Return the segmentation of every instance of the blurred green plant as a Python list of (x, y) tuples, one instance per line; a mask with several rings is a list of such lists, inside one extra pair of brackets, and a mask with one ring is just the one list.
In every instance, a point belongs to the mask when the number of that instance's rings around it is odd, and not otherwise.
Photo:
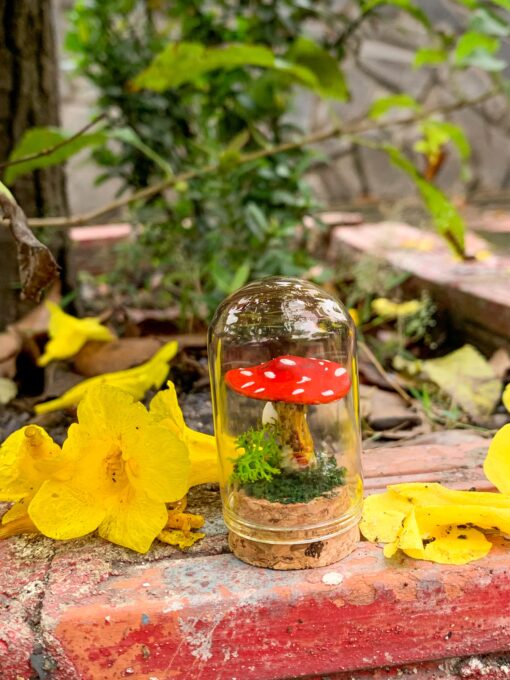
[[(183, 319), (207, 319), (220, 299), (252, 278), (273, 274), (302, 275), (314, 271), (307, 243), (310, 230), (298, 227), (317, 207), (304, 177), (315, 155), (304, 148), (318, 136), (302, 136), (291, 115), (296, 107), (296, 85), (317, 95), (344, 103), (349, 97), (349, 86), (341, 67), (350, 54), (350, 41), (365, 21), (392, 21), (396, 12), (405, 12), (422, 25), (429, 43), (416, 49), (415, 68), (449, 67), (453, 73), (475, 68), (489, 73), (490, 89), (472, 100), (457, 89), (458, 98), (438, 112), (425, 109), (406, 92), (375, 100), (354, 125), (343, 124), (331, 109), (332, 126), (321, 139), (343, 135), (356, 144), (378, 148), (413, 181), (439, 231), (458, 255), (464, 255), (464, 224), (455, 207), (434, 183), (447, 147), (453, 147), (461, 158), (464, 177), (469, 169), (470, 145), (461, 128), (444, 118), (457, 109), (510, 89), (502, 74), (506, 62), (500, 57), (501, 42), (510, 34), (510, 0), (450, 0), (451, 4), (467, 8), (465, 25), (461, 31), (433, 27), (426, 12), (411, 0), (356, 0), (339, 9), (328, 0), (287, 0), (252, 2), (245, 0), (78, 0), (70, 14), (71, 28), (65, 45), (74, 56), (77, 71), (98, 89), (98, 109), (106, 116), (100, 131), (76, 137), (57, 130), (31, 130), (10, 158), (17, 163), (8, 169), (9, 178), (63, 160), (88, 144), (103, 171), (97, 182), (114, 176), (140, 200), (131, 203), (137, 226), (137, 242), (123, 253), (115, 278), (134, 289), (148, 288), (156, 305), (179, 304)], [(412, 155), (376, 138), (370, 132), (396, 124), (415, 125), (417, 133)], [(21, 162), (23, 156), (44, 151), (39, 158)], [(153, 287), (154, 271), (158, 270), (158, 285)], [(52, 155), (47, 149), (53, 145), (60, 147)]]

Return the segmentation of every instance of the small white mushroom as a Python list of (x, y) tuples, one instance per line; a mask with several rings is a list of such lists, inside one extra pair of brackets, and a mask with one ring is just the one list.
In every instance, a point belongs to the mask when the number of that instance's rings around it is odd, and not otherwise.
[(272, 402), (268, 401), (265, 405), (262, 414), (262, 424), (265, 425), (277, 422), (278, 420), (278, 414)]

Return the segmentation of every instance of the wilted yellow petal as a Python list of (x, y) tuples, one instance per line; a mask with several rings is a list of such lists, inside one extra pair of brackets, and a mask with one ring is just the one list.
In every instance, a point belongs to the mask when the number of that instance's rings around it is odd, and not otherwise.
[(165, 526), (168, 516), (165, 504), (151, 499), (144, 494), (129, 490), (124, 497), (120, 498), (117, 505), (108, 512), (98, 528), (99, 535), (107, 540), (144, 554), (148, 551), (153, 541)]
[(91, 387), (102, 384), (106, 384), (123, 390), (131, 395), (136, 400), (142, 399), (148, 389), (152, 387), (159, 388), (168, 374), (168, 362), (177, 354), (178, 342), (172, 341), (163, 346), (150, 360), (139, 366), (122, 371), (113, 372), (90, 378), (83, 381), (66, 392), (59, 398), (36, 405), (35, 412), (39, 414), (76, 406)]
[(196, 532), (187, 532), (179, 530), (164, 530), (158, 534), (158, 539), (161, 541), (184, 550), (190, 547), (199, 540), (203, 539), (206, 535), (204, 533)]
[(417, 522), (414, 510), (410, 510), (404, 520), (400, 531), (397, 538), (394, 542), (390, 543), (384, 547), (384, 555), (387, 557), (392, 557), (398, 549), (407, 550), (423, 550), (423, 543), (421, 537), (420, 529)]
[(418, 523), (422, 531), (427, 531), (433, 526), (445, 525), (449, 524), (454, 525), (474, 525), (487, 530), (498, 530), (504, 533), (510, 533), (510, 509), (504, 508), (499, 508), (476, 505), (471, 506), (467, 505), (441, 505), (435, 507), (431, 506), (421, 507), (416, 505), (415, 510)]
[(110, 330), (101, 324), (97, 318), (92, 317), (79, 319), (66, 313), (57, 305), (53, 302), (47, 300), (46, 305), (50, 312), (49, 331), (50, 340), (46, 345), (44, 354), (38, 360), (38, 365), (45, 366), (53, 360), (69, 358), (75, 355), (87, 341), (91, 340), (107, 342), (113, 340), (114, 336)]
[(186, 513), (179, 510), (173, 510), (168, 512), (168, 517), (165, 528), (172, 529), (179, 529), (185, 531), (200, 528), (204, 525), (205, 521), (204, 517), (201, 515), (190, 513)]
[(416, 505), (425, 506), (450, 505), (476, 505), (500, 508), (506, 508), (510, 509), (510, 495), (501, 494), (493, 492), (460, 491), (447, 488), (438, 483), (415, 483), (405, 483), (390, 485), (388, 489), (400, 495), (403, 499), (408, 500)]
[(6, 524), (24, 517), (28, 515), (28, 507), (34, 495), (30, 495), (13, 504), (11, 508), (2, 516), (2, 524)]
[(406, 302), (400, 303), (393, 302), (386, 298), (378, 298), (372, 301), (371, 306), (373, 313), (379, 316), (391, 319), (408, 316), (415, 314), (421, 310), (423, 306), (423, 302), (416, 300), (411, 300)]
[(461, 565), (481, 558), (487, 555), (493, 545), (485, 537), (483, 533), (475, 529), (447, 525), (433, 528), (428, 533), (423, 542), (425, 547), (421, 550), (407, 548), (403, 550), (407, 555), (415, 559), (421, 559), (443, 564)]
[(500, 429), (493, 438), (490, 444), (488, 452), (483, 465), (484, 473), (492, 484), (503, 494), (510, 494), (510, 423)]
[(380, 494), (376, 494), (369, 496), (364, 500), (362, 517), (360, 524), (360, 531), (367, 540), (374, 542), (383, 542), (388, 543), (396, 540), (400, 532), (404, 520), (412, 508), (412, 504), (401, 497), (397, 494), (391, 491)]

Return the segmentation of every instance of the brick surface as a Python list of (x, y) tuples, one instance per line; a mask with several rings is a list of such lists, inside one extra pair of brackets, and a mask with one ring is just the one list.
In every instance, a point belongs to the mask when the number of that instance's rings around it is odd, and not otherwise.
[[(352, 555), (332, 567), (302, 572), (276, 572), (246, 566), (226, 552), (225, 532), (220, 520), (217, 490), (207, 487), (193, 492), (191, 506), (206, 513), (208, 538), (186, 554), (160, 544), (144, 556), (105, 543), (95, 537), (55, 544), (41, 538), (17, 538), (0, 544), (3, 571), (1, 591), (11, 605), (3, 608), (3, 624), (0, 634), (0, 678), (7, 680), (40, 676), (53, 680), (106, 680), (129, 677), (151, 680), (272, 680), (302, 677), (367, 680), (412, 674), (424, 679), (478, 677), (493, 678), (503, 678), (506, 666), (501, 656), (484, 660), (452, 658), (510, 650), (510, 555), (507, 542), (501, 539), (486, 559), (461, 567), (435, 565), (401, 557), (387, 562), (378, 546), (362, 543)], [(447, 432), (445, 442), (369, 450), (364, 457), (367, 489), (376, 492), (392, 481), (437, 480), (459, 488), (490, 488), (480, 472), (488, 441), (469, 433), (453, 439)], [(40, 556), (31, 565), (32, 551)]]
[(486, 241), (472, 234), (467, 235), (467, 253), (472, 256), (482, 253), (488, 255), (485, 259), (460, 262), (454, 258), (444, 240), (435, 234), (414, 228), (405, 224), (389, 223), (367, 224), (354, 227), (338, 227), (333, 231), (329, 256), (331, 260), (341, 262), (342, 258), (353, 259), (365, 255), (380, 257), (397, 270), (410, 273), (412, 278), (405, 284), (411, 292), (418, 292), (424, 288), (430, 290), (435, 301), (448, 311), (454, 324), (484, 349), (491, 351), (503, 345), (510, 347), (510, 257), (486, 253), (490, 250)]

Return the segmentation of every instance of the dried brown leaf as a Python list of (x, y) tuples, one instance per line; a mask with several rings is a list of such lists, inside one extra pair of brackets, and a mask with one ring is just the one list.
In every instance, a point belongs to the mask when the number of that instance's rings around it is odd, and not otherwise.
[(48, 248), (37, 239), (28, 226), (25, 214), (9, 192), (4, 191), (3, 184), (0, 188), (0, 210), (9, 223), (10, 230), (16, 244), (20, 279), (22, 287), (22, 297), (38, 301), (44, 289), (52, 283), (58, 276), (59, 268)]

